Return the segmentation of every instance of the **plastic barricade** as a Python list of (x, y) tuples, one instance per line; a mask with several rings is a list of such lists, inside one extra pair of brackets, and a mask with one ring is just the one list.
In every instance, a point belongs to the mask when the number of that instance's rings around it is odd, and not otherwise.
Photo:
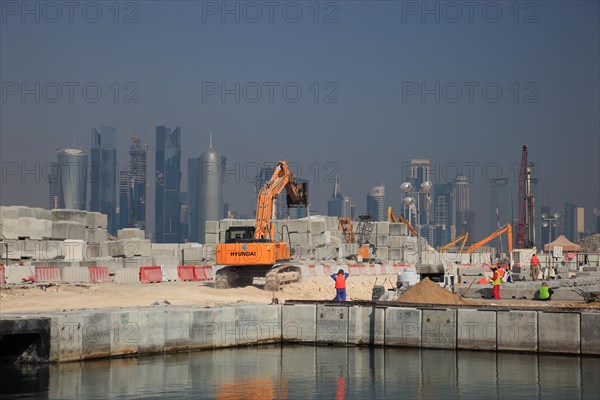
[(145, 283), (155, 283), (162, 282), (162, 271), (160, 266), (141, 266), (140, 269), (140, 282)]
[(386, 275), (388, 274), (387, 269), (385, 265), (381, 265), (380, 268), (380, 270), (381, 274)]
[(308, 265), (309, 276), (317, 276), (316, 265)]
[(95, 266), (97, 267), (90, 266), (92, 267), (88, 267), (89, 278), (90, 282), (106, 282), (110, 281), (109, 271), (108, 267), (101, 267)]
[(326, 276), (330, 276), (332, 274), (331, 270), (331, 266), (328, 264), (324, 264), (323, 267), (324, 275)]
[(60, 268), (56, 266), (35, 266), (35, 274), (37, 281), (48, 282), (61, 282)]
[(0, 266), (0, 284), (5, 284), (5, 268), (4, 266)]
[(178, 276), (180, 281), (197, 281), (198, 279), (195, 273), (195, 267), (193, 266), (178, 266), (177, 269)]

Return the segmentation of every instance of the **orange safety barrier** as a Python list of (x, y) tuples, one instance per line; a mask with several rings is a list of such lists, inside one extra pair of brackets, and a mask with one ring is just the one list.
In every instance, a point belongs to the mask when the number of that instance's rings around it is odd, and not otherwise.
[(195, 266), (194, 269), (196, 278), (198, 278), (196, 280), (202, 281), (211, 280), (213, 279), (212, 268), (211, 266)]
[(140, 283), (155, 283), (162, 282), (162, 271), (160, 266), (141, 266), (140, 269)]
[(331, 270), (331, 266), (327, 264), (324, 264), (323, 266), (323, 270), (325, 275), (328, 276), (332, 274)]
[(212, 266), (208, 265), (204, 266), (202, 266), (205, 272), (205, 276), (206, 276), (208, 280), (212, 280), (214, 278), (213, 275)]
[(88, 267), (89, 280), (92, 282), (106, 282), (110, 281), (109, 271), (108, 267), (97, 267), (99, 266), (93, 267)]
[(195, 267), (193, 266), (178, 266), (177, 269), (178, 276), (180, 281), (197, 281), (198, 279), (195, 273)]
[(317, 275), (316, 270), (316, 265), (308, 265), (309, 275), (310, 276), (315, 276)]
[(5, 268), (4, 266), (0, 266), (0, 284), (5, 284)]
[(60, 282), (61, 280), (60, 272), (59, 267), (55, 266), (35, 266), (35, 275), (37, 281), (50, 282)]

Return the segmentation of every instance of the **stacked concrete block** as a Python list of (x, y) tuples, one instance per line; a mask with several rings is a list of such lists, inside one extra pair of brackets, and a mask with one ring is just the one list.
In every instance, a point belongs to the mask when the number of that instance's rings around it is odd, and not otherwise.
[(122, 239), (115, 241), (111, 242), (108, 248), (110, 256), (115, 257), (129, 257), (140, 256), (147, 257), (151, 256), (151, 244), (149, 240), (143, 239)]
[(117, 234), (117, 238), (118, 240), (125, 239), (139, 239), (141, 240), (145, 239), (145, 232), (146, 231), (135, 228), (124, 228), (126, 229), (122, 229), (118, 230)]
[(204, 243), (209, 244), (216, 244), (221, 242), (221, 235), (218, 233), (205, 233), (205, 238)]
[(408, 228), (402, 223), (388, 223), (390, 236), (407, 236), (409, 235)]
[(64, 252), (63, 255), (65, 261), (79, 261), (87, 259), (87, 243), (83, 240), (76, 240), (68, 239), (63, 242), (62, 247)]
[(86, 228), (86, 241), (89, 243), (101, 243), (107, 241), (108, 239), (107, 231), (105, 229), (99, 228)]
[(139, 269), (139, 267), (146, 266), (161, 265), (159, 264), (154, 263), (154, 259), (151, 257), (133, 257), (129, 258), (123, 258), (121, 264), (123, 268), (128, 268)]
[(107, 227), (107, 216), (106, 214), (102, 214), (98, 212), (89, 212), (87, 213), (86, 222), (86, 226), (90, 228), (99, 228), (106, 229)]
[(86, 225), (75, 222), (65, 221), (61, 221), (57, 222), (52, 222), (52, 233), (51, 235), (52, 239), (61, 239), (86, 240)]
[(52, 222), (71, 222), (80, 224), (84, 226), (88, 226), (88, 212), (80, 210), (60, 209), (55, 209), (51, 211), (52, 215)]
[(180, 257), (180, 245), (176, 243), (152, 243), (151, 248), (151, 257)]
[(18, 238), (27, 238), (39, 240), (44, 239), (51, 237), (52, 231), (52, 222), (47, 220), (39, 220), (34, 217), (20, 217), (17, 221), (18, 227), (17, 232)]
[(192, 245), (188, 245), (183, 248), (183, 265), (196, 265), (200, 263), (204, 259), (203, 246), (200, 244), (194, 244)]
[(52, 221), (52, 214), (51, 210), (49, 210), (41, 208), (32, 208), (33, 211), (34, 209), (35, 214), (35, 218), (39, 220), (45, 220)]
[[(11, 239), (15, 239), (15, 240), (19, 238), (19, 222), (18, 218), (9, 218), (3, 217), (0, 221), (1, 225), (0, 226), (0, 232), (3, 238), (11, 240)], [(10, 211), (16, 213), (16, 210), (8, 210)], [(8, 212), (5, 213), (9, 214)]]

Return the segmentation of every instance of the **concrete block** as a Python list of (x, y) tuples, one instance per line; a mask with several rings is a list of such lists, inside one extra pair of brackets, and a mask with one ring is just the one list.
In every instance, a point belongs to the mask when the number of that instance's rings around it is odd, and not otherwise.
[(403, 260), (404, 258), (402, 249), (398, 248), (388, 248), (388, 260)]
[(169, 309), (166, 313), (166, 331), (165, 346), (164, 350), (168, 352), (189, 350), (189, 344), (191, 320), (191, 309), (182, 309), (176, 308), (174, 309)]
[(125, 239), (138, 239), (142, 240), (145, 239), (145, 231), (137, 228), (125, 228), (123, 229), (119, 229), (117, 232), (117, 238), (118, 240)]
[(139, 274), (139, 269), (129, 268), (119, 268), (114, 271), (115, 275), (115, 282), (119, 284), (128, 284), (133, 283), (138, 284), (140, 283)]
[(391, 307), (386, 309), (385, 320), (385, 346), (421, 347), (421, 321), (422, 311), (414, 308), (401, 308)]
[(492, 351), (496, 350), (496, 311), (489, 311), (462, 309), (457, 309), (457, 319), (458, 323), (457, 330), (457, 349), (487, 350)]
[(389, 236), (390, 232), (390, 223), (388, 222), (384, 222), (378, 221), (380, 222), (376, 222), (376, 225), (375, 230), (378, 236), (379, 235), (384, 235)]
[(64, 282), (89, 282), (89, 273), (87, 268), (77, 267), (62, 267), (61, 270), (61, 277)]
[(474, 276), (481, 276), (481, 277), (485, 276), (485, 271), (483, 268), (477, 267), (459, 267), (457, 271), (458, 275), (461, 276), (467, 276), (469, 277)]
[(399, 248), (403, 246), (404, 241), (402, 236), (390, 236), (389, 239), (389, 247)]
[(83, 240), (75, 240), (67, 239), (62, 242), (63, 255), (65, 261), (73, 262), (74, 261), (80, 261), (86, 259), (87, 253), (87, 243)]
[[(389, 247), (391, 242), (390, 237), (389, 235), (377, 235), (374, 243), (377, 247)], [(395, 246), (398, 247), (400, 246)]]
[(85, 358), (92, 358), (111, 357), (111, 331), (112, 327), (111, 322), (111, 312), (94, 312), (83, 317), (82, 346), (82, 353)]
[(325, 228), (325, 221), (323, 220), (313, 220), (313, 218), (311, 218), (310, 225), (310, 231), (312, 235), (320, 235), (324, 233), (326, 229)]
[(13, 240), (17, 240), (19, 237), (19, 221), (16, 217), (15, 219), (4, 218), (0, 220), (1, 226), (0, 232), (4, 237), (6, 239)]
[(5, 266), (5, 278), (6, 284), (18, 284), (23, 282), (23, 279), (27, 279), (30, 276), (35, 275), (35, 267), (31, 266), (7, 265), (9, 266)]
[(348, 333), (348, 343), (360, 345), (365, 344), (384, 345), (385, 309), (381, 308), (371, 307), (354, 306), (348, 308), (349, 312)]
[(455, 349), (457, 344), (456, 335), (456, 310), (422, 310), (421, 341), (422, 348), (432, 348)]
[(206, 221), (205, 224), (205, 232), (214, 234), (219, 233), (219, 221)]
[(140, 336), (139, 314), (138, 310), (132, 309), (130, 310), (120, 310), (112, 311), (110, 315), (111, 319), (110, 340), (112, 356), (132, 354), (136, 354), (139, 348)]
[(86, 241), (89, 243), (100, 243), (108, 241), (108, 237), (107, 232), (105, 229), (99, 228), (86, 228)]
[(320, 343), (348, 343), (348, 330), (349, 312), (347, 306), (339, 306), (317, 305), (317, 341)]
[(316, 305), (291, 305), (291, 306), (282, 306), (282, 337), (284, 341), (292, 341), (312, 343), (316, 342), (317, 338)]
[(5, 219), (13, 219), (15, 220), (19, 218), (19, 209), (13, 206), (0, 206), (0, 219), (4, 220)]
[(33, 211), (34, 209), (35, 214), (35, 218), (39, 220), (43, 220), (52, 221), (52, 214), (51, 210), (49, 210), (41, 208), (32, 208)]
[(581, 320), (581, 354), (590, 355), (600, 355), (600, 313), (582, 312), (580, 316)]
[(143, 309), (139, 310), (139, 317), (138, 322), (140, 332), (138, 350), (140, 354), (145, 354), (158, 353), (164, 351), (166, 336), (166, 317), (167, 313), (165, 309), (161, 307), (150, 309)]
[(188, 261), (198, 261), (203, 259), (203, 246), (199, 244), (197, 246), (191, 247), (187, 247), (183, 248), (183, 261), (185, 265)]
[(232, 307), (224, 307), (222, 308), (216, 308), (193, 311), (192, 316), (192, 323), (190, 337), (190, 349), (196, 349), (222, 347), (236, 345), (237, 339), (237, 333), (235, 321), (235, 309)]
[(568, 313), (538, 312), (538, 329), (539, 352), (564, 353), (578, 354), (580, 351), (580, 314), (576, 313)]
[(11, 208), (13, 207), (17, 210), (19, 219), (20, 218), (36, 218), (36, 213), (35, 209), (29, 207), (23, 206), (11, 206)]
[(50, 321), (51, 330), (50, 339), (50, 361), (57, 361), (59, 362), (81, 360), (83, 357), (83, 320), (81, 312), (73, 314), (50, 314)]
[(389, 235), (392, 236), (408, 236), (408, 230), (406, 226), (402, 223), (389, 223)]
[(80, 224), (84, 226), (88, 226), (88, 212), (81, 210), (59, 209), (51, 210), (53, 222), (71, 222)]
[(384, 261), (389, 259), (389, 248), (387, 247), (377, 247), (376, 249), (376, 253), (375, 255), (376, 259), (382, 260)]
[(497, 350), (502, 351), (516, 351), (535, 352), (538, 348), (538, 336), (537, 311), (497, 311), (497, 330), (496, 334), (497, 338)]
[(281, 315), (281, 306), (277, 305), (251, 305), (249, 306), (241, 306), (235, 307), (236, 337), (236, 344), (273, 343), (281, 341), (282, 334)]
[(107, 216), (106, 214), (102, 214), (98, 212), (88, 212), (86, 218), (86, 226), (90, 228), (99, 228), (106, 229), (107, 227)]
[(205, 239), (204, 243), (209, 244), (215, 244), (220, 242), (220, 239), (219, 234), (210, 233), (206, 233), (205, 235)]
[(151, 244), (149, 240), (143, 239), (132, 238), (130, 239), (120, 239), (111, 243), (115, 243), (108, 246), (109, 255), (113, 257), (126, 257), (126, 258), (138, 256), (147, 257), (151, 257)]

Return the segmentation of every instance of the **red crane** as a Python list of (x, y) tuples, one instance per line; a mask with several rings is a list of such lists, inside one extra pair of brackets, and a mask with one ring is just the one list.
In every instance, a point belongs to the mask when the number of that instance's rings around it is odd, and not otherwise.
[(523, 144), (522, 150), (522, 154), (519, 172), (519, 176), (518, 181), (519, 185), (518, 198), (518, 213), (516, 243), (516, 248), (520, 249), (525, 248), (525, 236), (528, 228), (527, 223), (527, 190), (526, 186), (527, 180), (528, 154), (528, 146)]

